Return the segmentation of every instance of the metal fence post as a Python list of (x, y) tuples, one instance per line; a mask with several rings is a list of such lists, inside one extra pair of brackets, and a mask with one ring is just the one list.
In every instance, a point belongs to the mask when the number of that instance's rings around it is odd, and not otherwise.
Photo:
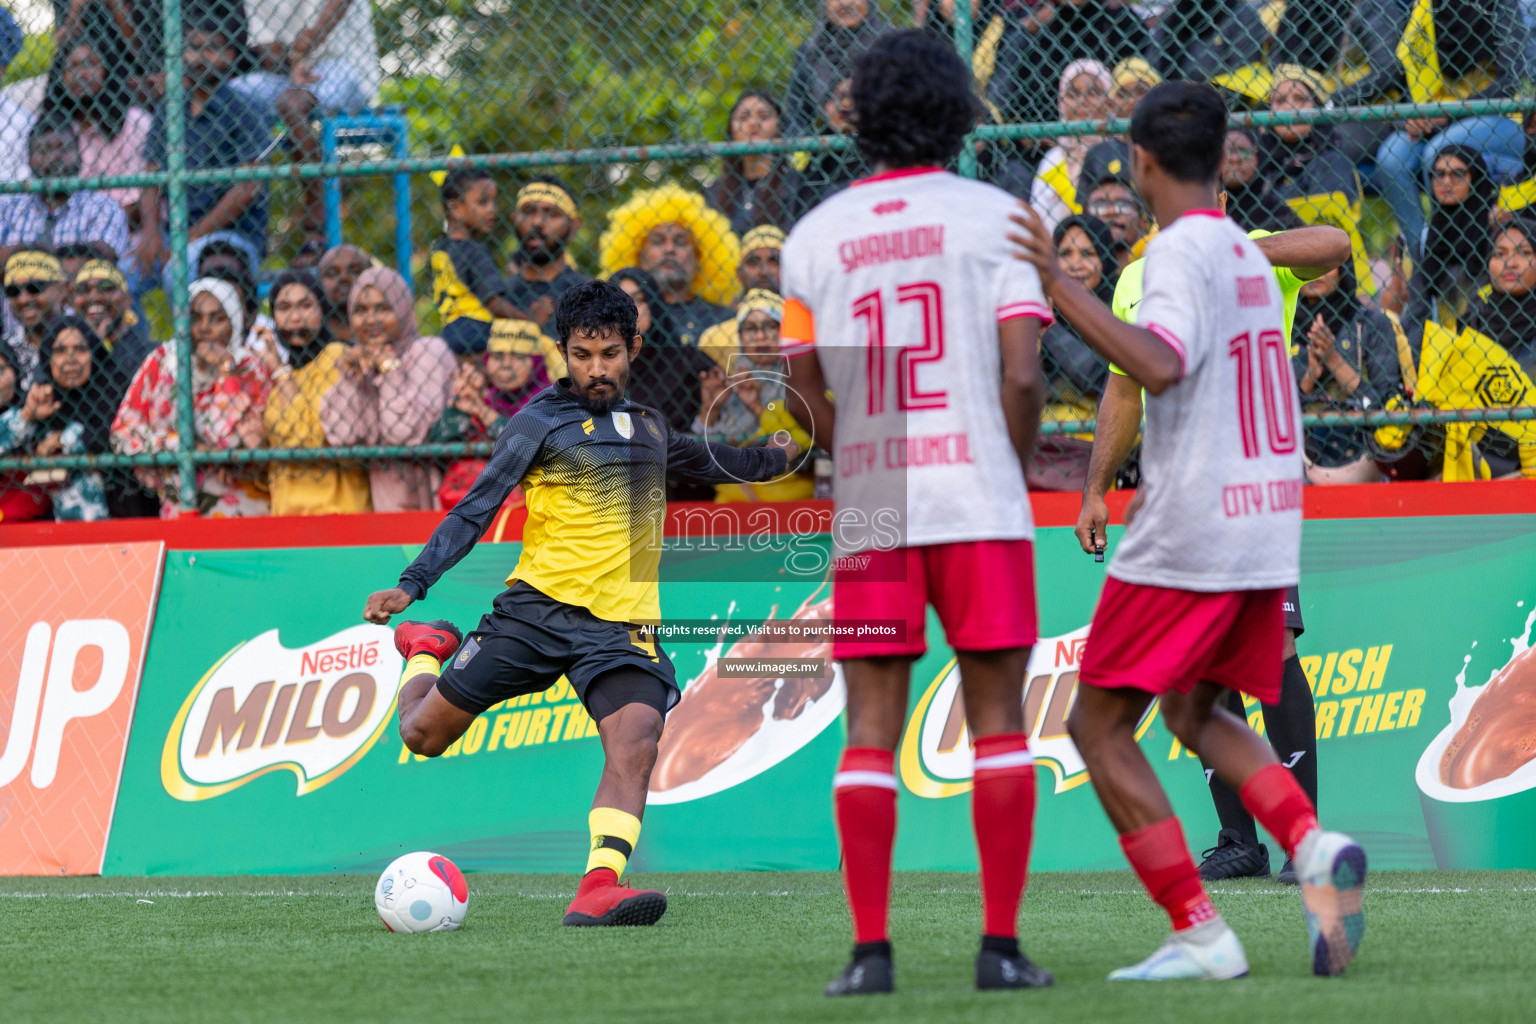
[[(970, 0), (956, 0), (953, 9), (954, 35), (956, 50), (968, 70), (972, 68), (974, 51), (973, 22)], [(973, 179), (977, 177), (978, 168), (974, 136), (967, 136), (958, 157), (958, 171), (961, 176)]]
[(170, 299), (177, 370), (177, 417), (179, 496), (181, 509), (186, 512), (196, 508), (196, 434), (193, 410), (193, 380), (188, 293), (188, 226), (185, 139), (186, 101), (183, 78), (183, 28), (181, 0), (165, 0), (163, 15), (166, 118), (165, 122), (167, 166), (166, 194), (169, 207), (169, 253), (171, 277)]

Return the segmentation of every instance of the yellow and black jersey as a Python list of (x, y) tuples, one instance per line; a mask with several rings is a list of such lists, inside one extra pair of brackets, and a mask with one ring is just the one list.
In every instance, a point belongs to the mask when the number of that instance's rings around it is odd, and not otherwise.
[(768, 480), (786, 471), (785, 453), (780, 449), (731, 447), (673, 432), (658, 412), (624, 399), (599, 416), (580, 404), (564, 380), (540, 393), (509, 420), (477, 482), (437, 528), (424, 549), (400, 577), (400, 587), (417, 600), (473, 547), (510, 492), (521, 483), (528, 512), (521, 556), (507, 583), (521, 580), (555, 600), (588, 609), (595, 617), (611, 621), (644, 623), (659, 621), (657, 582), (666, 509), (665, 482), (668, 472), (708, 483)]
[(494, 318), (485, 304), (496, 297), (507, 297), (507, 285), (486, 245), (471, 239), (450, 239), (444, 236), (438, 238), (431, 247), (430, 255), (435, 303), (444, 324), (463, 318), (489, 323)]

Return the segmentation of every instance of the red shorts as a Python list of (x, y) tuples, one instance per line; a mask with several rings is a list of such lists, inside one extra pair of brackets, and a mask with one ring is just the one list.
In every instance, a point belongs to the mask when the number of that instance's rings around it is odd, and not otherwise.
[(1210, 681), (1253, 696), (1269, 705), (1279, 702), (1284, 632), (1283, 589), (1208, 593), (1127, 583), (1111, 577), (1107, 579), (1091, 624), (1080, 667), (1079, 682), (1102, 688), (1133, 688), (1160, 695), (1171, 690), (1186, 694), (1200, 681)]
[[(951, 648), (962, 651), (985, 651), (1030, 646), (1038, 639), (1032, 542), (1021, 539), (975, 541), (871, 551), (850, 557), (834, 571), (833, 606), (839, 623), (878, 620), (905, 620), (906, 637), (890, 641), (833, 641), (833, 659), (918, 655), (925, 653), (926, 604), (934, 605)], [(846, 563), (865, 558), (856, 569)]]

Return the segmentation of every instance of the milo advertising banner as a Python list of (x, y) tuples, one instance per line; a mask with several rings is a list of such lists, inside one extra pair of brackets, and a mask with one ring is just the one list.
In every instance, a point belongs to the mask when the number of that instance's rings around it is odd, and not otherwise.
[[(413, 849), (436, 849), (470, 870), (578, 872), (589, 841), (585, 818), (602, 763), (595, 726), (566, 684), (492, 708), (441, 758), (426, 761), (405, 751), (396, 732), (394, 703), (402, 665), (389, 629), (360, 622), (366, 594), (391, 585), (416, 548), (169, 552), (103, 871), (110, 874), (365, 871)], [(1322, 815), (1361, 838), (1378, 867), (1536, 867), (1536, 655), (1529, 653), (1536, 608), (1536, 522), (1526, 515), (1308, 522), (1301, 597), (1307, 630), (1297, 643), (1317, 706)], [(843, 739), (844, 686), (814, 625), (833, 618), (829, 587), (802, 545), (798, 564), (812, 572), (662, 584), (663, 642), (677, 667), (685, 697), (668, 718), (635, 869), (835, 869), (838, 857), (829, 786)], [(1041, 631), (1022, 697), (1040, 782), (1035, 869), (1122, 868), (1123, 859), (1065, 727), (1104, 569), (1082, 554), (1068, 529), (1041, 529), (1036, 546)], [(969, 809), (971, 747), (953, 654), (931, 619), (928, 654), (914, 663), (908, 724), (898, 755), (901, 796), (897, 868), (975, 868)], [(408, 615), (474, 626), (516, 561), (517, 544), (481, 544)], [(1137, 732), (1197, 847), (1213, 844), (1217, 827), (1199, 762), (1173, 738), (1153, 707)]]

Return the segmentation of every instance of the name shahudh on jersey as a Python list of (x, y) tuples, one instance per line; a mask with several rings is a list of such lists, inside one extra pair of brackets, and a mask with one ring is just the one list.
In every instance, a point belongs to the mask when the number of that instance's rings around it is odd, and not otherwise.
[(944, 235), (945, 230), (943, 224), (933, 224), (869, 235), (845, 241), (838, 246), (838, 254), (846, 274), (864, 267), (893, 262), (943, 255)]

